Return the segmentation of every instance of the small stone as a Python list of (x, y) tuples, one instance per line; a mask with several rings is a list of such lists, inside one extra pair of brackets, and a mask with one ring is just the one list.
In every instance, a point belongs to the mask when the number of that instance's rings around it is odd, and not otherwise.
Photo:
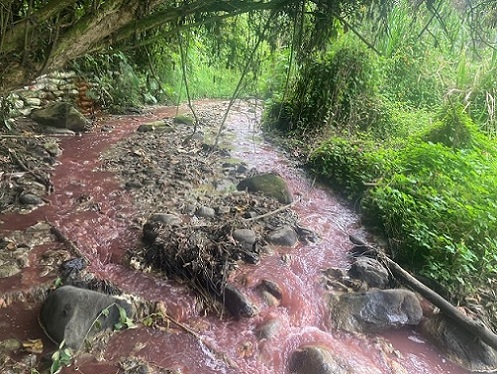
[(286, 246), (294, 246), (298, 242), (298, 238), (297, 234), (294, 229), (288, 226), (284, 226), (270, 233), (267, 238), (270, 243), (275, 245)]
[(5, 278), (11, 277), (21, 272), (21, 268), (15, 263), (11, 262), (8, 262), (1, 265), (0, 266), (0, 279)]
[(25, 100), (25, 104), (28, 106), (35, 107), (39, 107), (41, 104), (41, 99), (39, 98), (28, 98)]
[(212, 208), (204, 206), (203, 206), (198, 209), (197, 210), (196, 215), (200, 217), (207, 218), (211, 218), (215, 217), (215, 210)]
[(129, 190), (130, 189), (138, 189), (143, 187), (143, 185), (140, 181), (134, 180), (133, 180), (125, 183), (125, 188)]
[(149, 220), (155, 222), (160, 222), (165, 224), (166, 225), (174, 226), (178, 226), (182, 224), (182, 222), (181, 218), (173, 214), (163, 213), (156, 213), (151, 216)]
[(260, 289), (269, 293), (279, 300), (282, 298), (282, 291), (280, 287), (276, 282), (265, 279), (263, 279), (258, 287)]
[(21, 204), (30, 205), (39, 205), (43, 204), (43, 200), (38, 196), (34, 194), (30, 193), (23, 193), (19, 198), (19, 200)]
[(257, 312), (255, 308), (250, 302), (245, 295), (244, 295), (237, 289), (231, 285), (226, 285), (224, 292), (224, 298), (223, 296), (224, 305), (229, 312), (236, 318), (245, 317), (250, 317), (254, 316)]
[(231, 208), (228, 206), (220, 206), (215, 209), (218, 215), (230, 214), (229, 213), (231, 212)]
[(18, 340), (14, 338), (11, 338), (0, 341), (0, 352), (9, 353), (15, 352), (21, 348), (22, 348), (22, 343)]
[(62, 151), (56, 142), (46, 142), (43, 146), (44, 149), (53, 157), (57, 157), (61, 155), (62, 153)]
[(264, 339), (270, 339), (275, 337), (279, 332), (281, 328), (281, 324), (278, 320), (274, 319), (271, 319), (263, 323), (256, 328), (255, 333), (256, 336), (259, 340)]
[(255, 243), (256, 239), (256, 235), (254, 231), (250, 229), (238, 229), (234, 230), (232, 235), (234, 239), (240, 242), (245, 243), (251, 245)]

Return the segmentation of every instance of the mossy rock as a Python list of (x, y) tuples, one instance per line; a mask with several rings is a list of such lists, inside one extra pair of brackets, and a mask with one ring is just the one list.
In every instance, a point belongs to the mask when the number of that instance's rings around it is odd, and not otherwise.
[(67, 129), (74, 131), (85, 131), (89, 129), (90, 125), (89, 121), (75, 108), (71, 104), (64, 102), (57, 102), (45, 108), (37, 110), (33, 110), (30, 115), (31, 119), (40, 124), (45, 126), (49, 126), (58, 128)]
[(275, 173), (268, 173), (259, 175), (241, 180), (237, 186), (237, 190), (246, 190), (250, 192), (259, 192), (266, 196), (275, 198), (275, 199), (284, 204), (290, 204), (293, 200), (292, 195), (284, 179)]
[(179, 124), (183, 124), (188, 126), (192, 126), (194, 122), (194, 120), (190, 117), (186, 115), (179, 115), (173, 118), (173, 123)]

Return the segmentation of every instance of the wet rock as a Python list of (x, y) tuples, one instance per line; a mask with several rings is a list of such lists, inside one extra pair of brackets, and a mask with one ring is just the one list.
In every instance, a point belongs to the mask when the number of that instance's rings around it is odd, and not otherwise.
[[(314, 345), (304, 347), (294, 352), (290, 358), (289, 367), (289, 372), (292, 374), (344, 374), (357, 373), (380, 374), (381, 372), (376, 367), (360, 368), (356, 367), (355, 363), (346, 361), (346, 359), (334, 354), (330, 349), (320, 346)], [(367, 369), (364, 371), (361, 369)]]
[(13, 276), (17, 274), (21, 271), (21, 269), (17, 263), (10, 261), (9, 262), (1, 264), (0, 267), (0, 279), (5, 278), (7, 278)]
[(22, 348), (22, 342), (14, 338), (11, 338), (0, 341), (0, 352), (9, 354), (14, 352), (17, 351)]
[(278, 334), (281, 329), (281, 323), (276, 319), (271, 319), (267, 321), (256, 327), (255, 333), (256, 337), (260, 340), (265, 339), (269, 339), (273, 338)]
[(57, 157), (61, 155), (62, 154), (62, 150), (60, 148), (57, 143), (52, 141), (53, 142), (46, 142), (43, 146), (44, 150), (48, 152), (52, 157)]
[(194, 121), (191, 117), (184, 115), (179, 115), (173, 118), (173, 123), (179, 124), (183, 124), (188, 126), (192, 126)]
[(282, 298), (282, 291), (280, 287), (276, 282), (264, 279), (263, 279), (258, 287), (259, 290), (268, 292), (269, 293), (279, 300)]
[(234, 239), (243, 244), (253, 245), (256, 241), (256, 234), (253, 230), (249, 229), (238, 229), (234, 230), (232, 235)]
[[(132, 309), (130, 304), (126, 301), (122, 299), (86, 289), (82, 289), (71, 286), (63, 286), (50, 293), (42, 306), (40, 314), (40, 322), (48, 336), (57, 343), (64, 341), (67, 346), (73, 349), (78, 350), (85, 339), (97, 332), (108, 328), (112, 329), (116, 323), (120, 322), (120, 313), (118, 307), (124, 308), (128, 316), (132, 316)], [(101, 313), (104, 309), (108, 310), (108, 313)]]
[(143, 187), (143, 185), (140, 181), (136, 180), (130, 180), (125, 183), (125, 188), (129, 190), (130, 189), (138, 189)]
[(83, 258), (79, 257), (80, 258), (74, 258), (64, 261), (59, 267), (62, 279), (64, 284), (66, 284), (71, 281), (78, 279), (81, 271), (86, 267), (86, 263)]
[(356, 258), (349, 271), (349, 274), (351, 277), (359, 279), (366, 283), (371, 287), (382, 288), (386, 288), (389, 283), (390, 279), (389, 273), (387, 269), (378, 260), (368, 257), (363, 256)]
[(256, 309), (247, 298), (247, 297), (232, 285), (226, 285), (224, 292), (224, 296), (223, 300), (225, 308), (236, 318), (245, 317), (251, 317), (256, 315)]
[(43, 204), (43, 200), (38, 196), (34, 194), (30, 193), (25, 193), (21, 195), (20, 194), (19, 201), (20, 203), (26, 205), (39, 205)]
[(458, 325), (448, 318), (440, 314), (435, 314), (421, 321), (420, 328), (421, 334), (436, 345), (447, 357), (451, 361), (456, 363), (473, 372), (493, 372), (497, 370), (497, 351), (494, 350), (472, 334)]
[(283, 204), (287, 204), (292, 203), (293, 199), (285, 180), (275, 173), (268, 173), (255, 176), (241, 180), (237, 186), (238, 191), (247, 190), (250, 192), (259, 192), (266, 196), (274, 198)]
[(31, 119), (40, 124), (46, 126), (50, 126), (59, 128), (63, 128), (78, 132), (87, 130), (89, 126), (89, 123), (83, 115), (70, 104), (65, 102), (57, 102), (45, 108), (37, 110), (33, 110), (30, 115)]
[(172, 131), (173, 130), (166, 127), (166, 123), (162, 120), (158, 120), (160, 121), (156, 121), (140, 125), (137, 129), (138, 132), (149, 132), (154, 131), (159, 129), (162, 130), (168, 129)]
[(199, 208), (198, 208), (196, 212), (196, 215), (200, 217), (207, 218), (211, 218), (215, 217), (216, 214), (214, 209), (209, 207), (203, 206)]
[(228, 206), (220, 206), (215, 209), (217, 214), (219, 215), (223, 215), (228, 214), (231, 212), (231, 208)]
[(288, 226), (284, 226), (269, 233), (267, 237), (268, 242), (275, 245), (288, 246), (294, 246), (298, 242), (298, 238), (297, 234), (294, 229)]
[(260, 293), (262, 299), (268, 307), (276, 307), (280, 305), (280, 300), (274, 296), (274, 295), (269, 292), (265, 290), (261, 290)]
[(182, 224), (182, 222), (181, 218), (173, 214), (163, 213), (156, 213), (151, 216), (149, 220), (153, 222), (158, 222), (171, 226), (178, 226)]
[(331, 299), (329, 305), (331, 309), (332, 318), (337, 328), (351, 332), (377, 332), (408, 325), (417, 325), (421, 321), (422, 315), (422, 309), (418, 298), (413, 292), (402, 289), (393, 289), (391, 290), (373, 290), (361, 293), (346, 293), (341, 295), (335, 300)]

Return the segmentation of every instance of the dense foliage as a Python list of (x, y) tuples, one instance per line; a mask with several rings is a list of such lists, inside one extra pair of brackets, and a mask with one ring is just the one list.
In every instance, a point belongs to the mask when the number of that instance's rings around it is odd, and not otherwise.
[[(399, 2), (376, 24), (383, 10), (380, 6), (368, 9), (369, 15), (356, 24), (355, 35), (343, 29), (325, 50), (316, 52), (312, 63), (303, 65), (295, 76), (292, 91), (285, 97), (274, 97), (267, 110), (266, 126), (289, 132), (295, 137), (307, 136), (308, 162), (313, 171), (353, 201), (369, 225), (378, 229), (386, 236), (389, 249), (395, 260), (443, 284), (456, 297), (464, 296), (497, 277), (497, 203), (493, 197), (497, 186), (497, 154), (495, 118), (495, 70), (497, 66), (493, 47), (475, 39), (473, 26), (461, 18), (467, 10), (455, 7), (449, 2), (437, 5), (436, 12), (413, 6), (411, 2)], [(495, 40), (495, 29), (483, 25), (479, 32), (489, 40)]]

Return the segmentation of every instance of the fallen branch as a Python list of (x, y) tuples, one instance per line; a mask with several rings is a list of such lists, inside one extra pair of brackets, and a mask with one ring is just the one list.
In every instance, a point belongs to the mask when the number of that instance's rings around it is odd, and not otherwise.
[(494, 349), (497, 349), (497, 335), (485, 326), (483, 322), (474, 320), (466, 316), (449, 302), (437, 293), (416, 279), (399, 265), (382, 252), (375, 248), (368, 245), (356, 237), (350, 237), (352, 242), (363, 247), (368, 248), (368, 254), (371, 254), (386, 265), (392, 274), (399, 278), (412, 289), (416, 291), (429, 301), (440, 309), (440, 311), (453, 320), (470, 333), (481, 339), (485, 343)]
[(63, 233), (56, 227), (47, 221), (47, 222), (50, 226), (50, 230), (53, 235), (55, 235), (58, 240), (62, 243), (75, 255), (82, 258), (87, 262), (86, 257), (80, 249)]
[(253, 221), (271, 216), (276, 214), (289, 208), (294, 205), (294, 202), (291, 203), (286, 205), (275, 210), (258, 216), (250, 218), (246, 218), (245, 221)]

